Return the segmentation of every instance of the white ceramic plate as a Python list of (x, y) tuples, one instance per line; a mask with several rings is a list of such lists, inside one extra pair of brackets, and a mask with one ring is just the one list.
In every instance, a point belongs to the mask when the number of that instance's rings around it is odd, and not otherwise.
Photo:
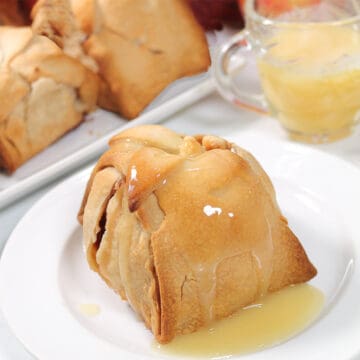
[[(0, 304), (5, 317), (14, 333), (31, 353), (38, 359), (84, 359), (89, 360), (108, 359), (157, 359), (163, 357), (154, 350), (151, 334), (134, 315), (126, 303), (121, 301), (87, 266), (82, 249), (81, 229), (75, 219), (90, 169), (74, 176), (58, 186), (37, 203), (20, 222), (9, 239), (0, 262)], [(323, 312), (311, 327), (289, 341), (261, 352), (242, 357), (247, 360), (268, 359), (280, 360), (297, 359), (356, 359), (360, 353), (360, 275), (357, 261), (360, 250), (360, 170), (339, 159), (300, 145), (281, 142), (272, 142), (263, 137), (253, 135), (239, 134), (231, 139), (255, 154), (273, 180), (280, 205), (292, 228), (301, 240), (311, 259), (318, 269), (318, 275), (311, 283), (322, 290), (327, 298)], [(98, 304), (101, 310), (98, 316), (88, 317), (79, 310), (79, 306), (85, 303)]]

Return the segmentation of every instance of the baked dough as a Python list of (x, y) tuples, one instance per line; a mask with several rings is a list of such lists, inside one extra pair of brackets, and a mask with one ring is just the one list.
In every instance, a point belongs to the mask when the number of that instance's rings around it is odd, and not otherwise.
[(110, 141), (110, 149), (101, 157), (93, 171), (87, 187), (79, 214), (79, 219), (82, 224), (87, 259), (92, 269), (100, 274), (107, 284), (128, 301), (161, 343), (170, 342), (176, 335), (192, 332), (214, 320), (223, 318), (251, 303), (267, 292), (276, 291), (288, 285), (307, 281), (316, 275), (316, 270), (309, 260), (299, 241), (289, 228), (277, 205), (273, 186), (267, 175), (252, 155), (235, 145), (215, 136), (181, 136), (161, 126), (142, 126), (124, 131)]
[(84, 45), (89, 55), (97, 61), (102, 81), (99, 99), (99, 105), (106, 109), (117, 112), (130, 119), (135, 117), (168, 85), (176, 79), (206, 71), (210, 64), (209, 51), (204, 33), (188, 6), (185, 0), (72, 0), (73, 9), (81, 27), (89, 36)]
[[(39, 11), (39, 17), (35, 17), (33, 30), (29, 27), (0, 27), (0, 166), (11, 173), (27, 160), (70, 130), (79, 125), (84, 114), (95, 108), (98, 91), (98, 79), (96, 74), (72, 55), (82, 53), (79, 36), (75, 33), (75, 40), (69, 33), (63, 38), (64, 42), (58, 44), (51, 40), (43, 30), (53, 28), (54, 24), (44, 17), (43, 6), (57, 14), (52, 6), (54, 1), (40, 1), (35, 11)], [(69, 18), (70, 5), (68, 3), (68, 13), (61, 3), (66, 5), (66, 1), (55, 1), (59, 4), (57, 16), (57, 24), (65, 29)]]

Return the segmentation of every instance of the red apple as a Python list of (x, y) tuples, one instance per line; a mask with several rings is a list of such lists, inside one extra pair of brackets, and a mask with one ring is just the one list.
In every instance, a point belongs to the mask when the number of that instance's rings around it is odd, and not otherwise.
[(26, 10), (30, 12), (32, 8), (36, 2), (38, 0), (24, 0), (21, 2), (25, 4), (24, 5), (26, 9)]
[[(289, 11), (296, 6), (300, 7), (307, 6), (318, 3), (322, 0), (257, 0), (257, 8), (259, 13), (265, 16), (270, 16), (270, 17), (279, 15), (284, 12)], [(244, 9), (245, 3), (246, 0), (238, 0), (241, 9)]]
[(242, 18), (237, 5), (237, 0), (188, 0), (191, 7), (197, 19), (202, 26), (206, 29), (221, 29), (224, 23), (230, 23), (236, 26), (241, 27), (243, 24)]

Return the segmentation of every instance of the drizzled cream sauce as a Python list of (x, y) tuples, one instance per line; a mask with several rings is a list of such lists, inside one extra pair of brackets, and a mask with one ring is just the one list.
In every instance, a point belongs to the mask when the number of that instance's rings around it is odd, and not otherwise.
[(307, 284), (303, 284), (289, 287), (275, 293), (267, 295), (254, 304), (246, 307), (232, 316), (214, 323), (194, 333), (176, 337), (170, 344), (164, 345), (155, 344), (158, 351), (171, 355), (201, 357), (213, 357), (237, 355), (258, 351), (280, 343), (295, 335), (307, 327), (319, 315), (324, 303), (324, 296), (321, 291)]
[(92, 317), (96, 316), (100, 314), (100, 306), (96, 304), (86, 303), (84, 303), (79, 305), (79, 309), (82, 315), (89, 316), (87, 317)]

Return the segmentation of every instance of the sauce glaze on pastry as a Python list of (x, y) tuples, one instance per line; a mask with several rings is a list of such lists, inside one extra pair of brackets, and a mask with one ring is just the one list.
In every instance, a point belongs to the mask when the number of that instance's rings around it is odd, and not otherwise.
[(99, 273), (106, 283), (128, 301), (161, 343), (169, 342), (178, 334), (190, 333), (213, 321), (230, 315), (269, 292), (278, 290), (288, 285), (307, 281), (316, 275), (316, 270), (308, 259), (299, 241), (289, 228), (277, 205), (274, 189), (269, 178), (252, 155), (235, 145), (215, 136), (181, 136), (161, 126), (142, 126), (124, 131), (110, 140), (110, 149), (100, 158), (90, 178), (79, 214), (79, 219), (82, 223), (87, 258), (91, 268)]

